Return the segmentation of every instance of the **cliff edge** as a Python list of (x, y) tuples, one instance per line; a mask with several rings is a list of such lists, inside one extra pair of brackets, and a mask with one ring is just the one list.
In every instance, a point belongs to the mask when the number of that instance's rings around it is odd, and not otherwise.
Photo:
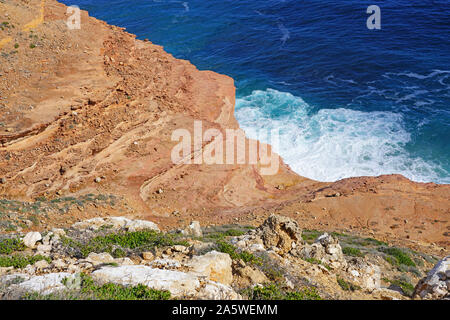
[[(416, 183), (397, 175), (353, 178), (331, 183), (318, 182), (298, 176), (281, 159), (278, 174), (265, 176), (259, 172), (262, 163), (225, 165), (191, 164), (174, 164), (170, 155), (177, 142), (172, 140), (172, 133), (179, 128), (193, 133), (195, 121), (201, 121), (203, 132), (214, 127), (220, 132), (240, 128), (234, 116), (235, 90), (232, 78), (209, 71), (201, 71), (187, 61), (177, 59), (149, 41), (137, 40), (135, 35), (91, 17), (82, 10), (81, 29), (70, 30), (67, 26), (67, 7), (54, 0), (0, 1), (0, 23), (4, 22), (0, 31), (0, 196), (6, 201), (1, 209), (9, 214), (14, 208), (45, 207), (44, 214), (38, 215), (39, 223), (28, 224), (36, 210), (24, 210), (0, 217), (3, 231), (22, 229), (39, 229), (48, 226), (66, 226), (83, 219), (101, 215), (126, 215), (155, 221), (164, 228), (188, 224), (193, 218), (205, 225), (234, 223), (258, 225), (274, 212), (293, 218), (305, 228), (324, 230), (349, 230), (356, 233), (399, 242), (411, 248), (422, 248), (440, 255), (449, 250), (450, 185)], [(83, 200), (90, 195), (112, 195), (120, 200), (105, 205)], [(68, 201), (74, 206), (57, 206)], [(213, 141), (203, 141), (204, 148)], [(195, 158), (195, 147), (191, 157)]]

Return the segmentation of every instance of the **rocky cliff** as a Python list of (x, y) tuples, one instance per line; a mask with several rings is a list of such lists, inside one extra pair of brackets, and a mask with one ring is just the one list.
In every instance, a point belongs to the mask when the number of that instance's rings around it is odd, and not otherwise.
[[(77, 221), (98, 216), (123, 215), (157, 222), (164, 229), (187, 225), (194, 219), (205, 226), (232, 223), (258, 225), (274, 212), (293, 218), (304, 228), (332, 231), (347, 231), (444, 256), (449, 247), (450, 186), (412, 182), (401, 176), (364, 177), (347, 179), (333, 183), (316, 182), (299, 176), (280, 160), (280, 169), (276, 175), (265, 176), (260, 174), (261, 163), (252, 165), (240, 164), (231, 165), (175, 164), (171, 161), (171, 152), (176, 143), (170, 137), (177, 128), (192, 131), (196, 120), (202, 121), (204, 131), (212, 127), (223, 133), (226, 129), (238, 129), (238, 124), (234, 116), (235, 90), (232, 78), (209, 71), (201, 71), (187, 61), (177, 59), (165, 52), (161, 46), (137, 39), (122, 28), (111, 26), (82, 12), (80, 30), (67, 29), (67, 7), (54, 0), (0, 1), (0, 98), (0, 194), (2, 198), (0, 220), (1, 232), (16, 232), (68, 226)], [(203, 141), (203, 147), (209, 145), (212, 141)]]

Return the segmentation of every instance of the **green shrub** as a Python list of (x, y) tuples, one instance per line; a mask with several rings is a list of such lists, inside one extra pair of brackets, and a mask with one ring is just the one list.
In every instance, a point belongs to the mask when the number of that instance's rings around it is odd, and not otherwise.
[(107, 252), (118, 257), (123, 257), (126, 253), (124, 249), (147, 249), (155, 247), (160, 247), (178, 245), (188, 246), (189, 244), (185, 241), (178, 241), (173, 235), (161, 233), (151, 230), (145, 230), (143, 231), (114, 233), (102, 236), (97, 236), (85, 242), (80, 242), (66, 237), (62, 239), (63, 244), (75, 249), (81, 257), (87, 257), (92, 252), (100, 253), (103, 252)]
[(239, 252), (236, 247), (229, 243), (225, 241), (220, 241), (217, 243), (217, 247), (218, 251), (229, 254), (230, 256), (233, 260), (237, 260), (242, 259), (244, 262), (253, 264), (257, 265), (261, 265), (262, 263), (261, 258), (257, 257), (251, 253), (250, 253), (246, 251)]
[(6, 239), (0, 240), (0, 254), (10, 254), (16, 251), (22, 251), (25, 249), (25, 245), (23, 244), (22, 240), (16, 238), (14, 239)]
[(304, 260), (312, 264), (321, 264), (323, 263), (319, 260), (314, 258), (304, 258)]
[(303, 240), (309, 243), (315, 242), (313, 241), (322, 234), (322, 232), (315, 230), (303, 230), (302, 232), (302, 236)]
[(170, 291), (162, 291), (149, 288), (141, 284), (137, 286), (129, 287), (123, 287), (125, 286), (110, 283), (99, 286), (95, 284), (93, 280), (89, 276), (82, 274), (82, 278), (81, 293), (92, 296), (97, 300), (166, 300), (170, 299)]
[(343, 251), (344, 254), (349, 256), (360, 257), (364, 256), (364, 254), (359, 250), (361, 249), (350, 247), (344, 247), (342, 251)]
[(339, 277), (337, 278), (337, 282), (341, 288), (345, 291), (355, 291), (361, 289), (360, 287), (343, 279)]
[(386, 278), (383, 278), (383, 280), (401, 288), (404, 294), (410, 297), (412, 296), (415, 288), (412, 284), (405, 280), (398, 279), (394, 280), (390, 280)]
[(29, 265), (31, 265), (39, 261), (44, 260), (50, 263), (51, 259), (50, 258), (39, 255), (32, 256), (18, 255), (13, 255), (11, 256), (0, 256), (0, 267), (5, 267), (24, 268)]
[(252, 288), (245, 291), (244, 294), (248, 296), (250, 300), (320, 300), (322, 299), (315, 288), (305, 288), (299, 291), (285, 291), (281, 289), (278, 285), (274, 284), (263, 286), (256, 286)]
[(386, 261), (394, 265), (403, 265), (415, 267), (416, 265), (415, 263), (407, 253), (402, 250), (398, 248), (392, 247), (382, 247), (378, 250), (388, 255), (394, 258), (395, 259), (389, 259), (385, 257)]

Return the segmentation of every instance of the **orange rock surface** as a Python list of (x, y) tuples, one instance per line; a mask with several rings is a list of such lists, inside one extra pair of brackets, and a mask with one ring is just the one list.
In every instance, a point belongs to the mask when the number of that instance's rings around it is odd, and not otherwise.
[[(196, 120), (202, 120), (203, 130), (215, 128), (221, 131), (239, 128), (234, 116), (235, 90), (233, 79), (210, 71), (200, 71), (188, 61), (176, 59), (157, 45), (141, 40), (119, 28), (93, 18), (82, 10), (81, 30), (71, 30), (66, 27), (67, 7), (54, 0), (0, 1), (0, 13), (7, 13), (9, 23), (16, 27), (0, 31), (0, 177), (5, 179), (0, 186), (1, 198), (28, 200), (43, 195), (51, 198), (59, 194), (111, 193), (126, 198), (127, 208), (135, 216), (152, 220), (167, 228), (186, 224), (195, 218), (205, 225), (226, 223), (259, 224), (271, 213), (275, 212), (295, 218), (306, 228), (326, 230), (344, 230), (399, 242), (410, 247), (423, 247), (442, 253), (450, 248), (450, 185), (414, 183), (399, 175), (353, 178), (331, 183), (318, 182), (299, 176), (280, 160), (280, 169), (276, 175), (262, 176), (258, 170), (261, 165), (236, 165), (174, 164), (171, 160), (171, 151), (177, 143), (170, 138), (175, 129), (186, 129), (192, 132)], [(96, 215), (95, 211), (83, 212), (83, 217)], [(38, 20), (42, 5), (44, 9), (42, 22)], [(29, 21), (37, 21), (30, 28)]]

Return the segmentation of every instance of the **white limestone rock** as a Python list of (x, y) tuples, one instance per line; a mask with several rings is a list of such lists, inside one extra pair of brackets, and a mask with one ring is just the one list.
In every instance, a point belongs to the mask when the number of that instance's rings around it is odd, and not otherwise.
[(92, 278), (99, 284), (112, 283), (128, 286), (130, 285), (135, 286), (141, 284), (157, 290), (165, 290), (170, 291), (173, 297), (178, 298), (195, 296), (200, 285), (198, 277), (192, 274), (176, 271), (156, 269), (147, 266), (137, 265), (132, 266), (110, 267), (104, 267), (91, 273)]

